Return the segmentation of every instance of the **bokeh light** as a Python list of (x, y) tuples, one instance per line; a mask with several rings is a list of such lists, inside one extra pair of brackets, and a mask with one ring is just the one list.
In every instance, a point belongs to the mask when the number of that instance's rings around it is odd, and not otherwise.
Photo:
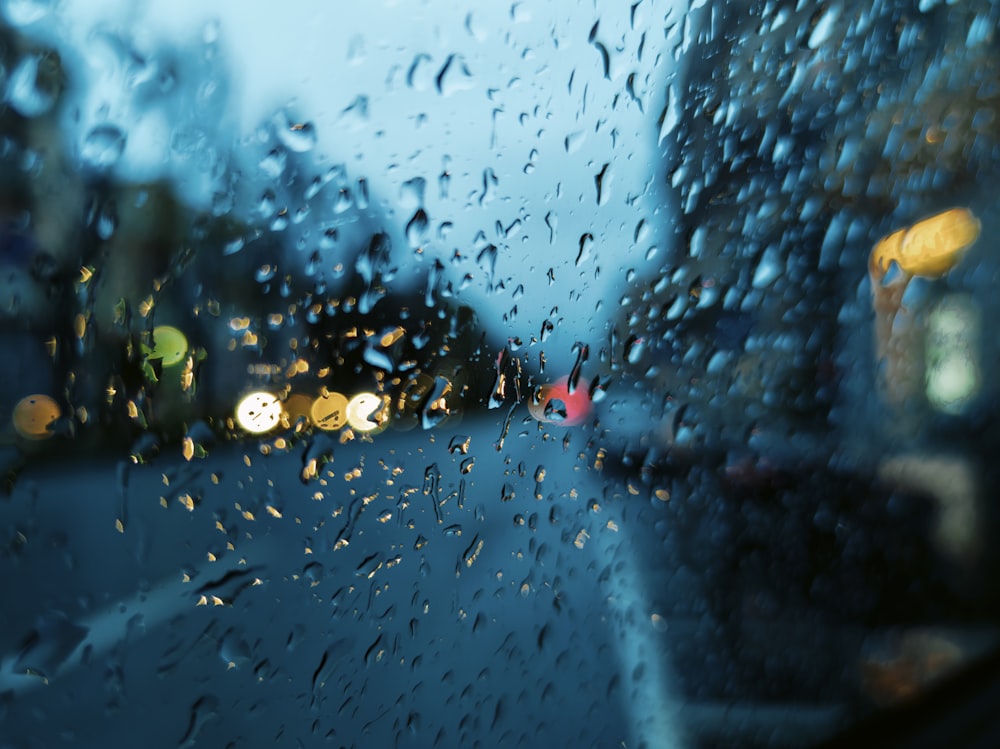
[(310, 413), (312, 421), (318, 429), (328, 431), (335, 431), (340, 429), (348, 422), (348, 400), (342, 393), (325, 391), (312, 402)]
[(12, 416), (13, 425), (18, 434), (26, 439), (37, 440), (44, 439), (52, 436), (50, 429), (51, 425), (60, 417), (61, 411), (57, 403), (49, 396), (42, 394), (34, 394), (21, 399), (15, 406)]
[(164, 367), (170, 367), (182, 363), (188, 351), (188, 343), (184, 334), (177, 328), (170, 326), (158, 326), (153, 329), (152, 335), (153, 339), (153, 348), (147, 358), (152, 359), (161, 359)]
[(369, 433), (383, 428), (388, 420), (387, 399), (370, 392), (362, 392), (351, 398), (346, 407), (346, 418), (352, 429), (361, 432)]
[(282, 405), (277, 396), (265, 391), (257, 391), (244, 396), (237, 406), (235, 416), (240, 427), (246, 431), (255, 434), (261, 434), (269, 431), (277, 426), (280, 422), (282, 414)]
[(590, 414), (591, 402), (585, 386), (582, 382), (570, 394), (567, 377), (563, 377), (553, 383), (541, 385), (528, 403), (529, 413), (540, 422), (572, 426), (580, 423)]

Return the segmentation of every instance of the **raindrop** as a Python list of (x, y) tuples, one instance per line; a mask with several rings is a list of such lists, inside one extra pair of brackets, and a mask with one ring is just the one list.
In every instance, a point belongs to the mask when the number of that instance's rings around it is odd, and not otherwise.
[(304, 270), (306, 277), (312, 277), (320, 270), (322, 263), (322, 257), (319, 251), (315, 250), (310, 255)]
[(275, 115), (273, 121), (278, 139), (289, 150), (296, 153), (302, 153), (310, 151), (316, 145), (317, 137), (314, 125), (310, 122), (302, 123), (290, 121), (285, 112), (280, 112)]
[(608, 201), (610, 191), (604, 188), (610, 183), (610, 178), (608, 172), (610, 164), (606, 162), (599, 173), (595, 175), (596, 195), (596, 201), (598, 206), (604, 206)]
[(635, 365), (641, 360), (646, 348), (646, 339), (633, 335), (628, 338), (624, 345), (624, 356), (626, 361), (630, 364)]
[(560, 423), (566, 421), (568, 416), (566, 403), (561, 398), (553, 397), (545, 402), (543, 413), (545, 419), (556, 423)]
[(752, 286), (756, 289), (760, 289), (765, 288), (775, 281), (781, 274), (783, 269), (783, 265), (776, 250), (769, 248), (764, 252), (759, 261), (752, 280)]
[(604, 44), (596, 40), (599, 22), (595, 22), (589, 35), (589, 41), (599, 53), (603, 70), (603, 74), (606, 79), (610, 80), (610, 56), (607, 49)]
[(438, 294), (440, 285), (443, 278), (445, 267), (440, 260), (436, 259), (428, 273), (427, 287), (425, 293), (425, 306), (431, 308), (435, 306), (437, 302), (435, 297)]
[(418, 407), (422, 428), (426, 430), (431, 429), (441, 424), (449, 415), (447, 405), (442, 402), (443, 397), (450, 387), (450, 382), (444, 377), (439, 375), (435, 379), (434, 389), (421, 401)]
[(487, 275), (488, 281), (488, 288), (491, 289), (495, 275), (498, 252), (498, 247), (493, 244), (489, 244), (478, 253), (476, 260), (482, 271)]
[(369, 197), (368, 184), (367, 180), (364, 178), (359, 178), (357, 181), (357, 185), (355, 191), (355, 202), (356, 206), (359, 210), (363, 210), (367, 209), (370, 201)]
[(25, 117), (36, 117), (45, 113), (52, 107), (55, 101), (55, 92), (44, 90), (41, 78), (44, 74), (39, 68), (43, 58), (37, 55), (29, 55), (22, 60), (11, 74), (7, 89), (7, 99), (11, 106), (20, 114)]
[(340, 664), (350, 653), (354, 645), (353, 641), (345, 637), (334, 642), (322, 655), (319, 663), (314, 671), (312, 680), (313, 706), (319, 697), (319, 693), (326, 683), (335, 672)]
[(579, 242), (579, 251), (574, 264), (578, 267), (591, 256), (594, 242), (594, 235), (588, 232), (581, 235)]
[(235, 628), (230, 628), (223, 636), (220, 642), (219, 651), (219, 655), (222, 661), (232, 667), (238, 668), (248, 663), (251, 658), (251, 649), (249, 645), (242, 637), (239, 631)]
[(198, 737), (202, 729), (208, 721), (216, 717), (218, 713), (218, 699), (210, 695), (205, 695), (194, 702), (190, 708), (187, 728), (179, 746), (183, 749), (196, 746)]
[(203, 151), (208, 144), (208, 137), (202, 129), (194, 127), (180, 127), (173, 132), (170, 142), (170, 147), (173, 152), (179, 156), (190, 157)]
[(551, 211), (546, 213), (544, 220), (546, 225), (549, 230), (549, 243), (552, 244), (555, 242), (558, 219), (556, 215)]
[(574, 344), (573, 349), (577, 356), (568, 379), (567, 386), (567, 391), (570, 396), (575, 392), (581, 372), (582, 366), (587, 360), (589, 356), (589, 345), (578, 341)]
[(278, 269), (276, 265), (270, 264), (264, 264), (257, 268), (254, 275), (255, 280), (259, 283), (264, 283), (273, 279), (277, 273)]
[(463, 553), (463, 562), (466, 567), (471, 567), (480, 555), (485, 544), (477, 533)]
[(351, 191), (348, 187), (343, 187), (338, 190), (336, 198), (334, 199), (333, 210), (334, 214), (341, 214), (347, 211), (352, 207), (353, 200)]
[(69, 620), (63, 612), (51, 611), (42, 615), (36, 622), (34, 630), (23, 645), (14, 666), (15, 670), (22, 673), (32, 673), (45, 678), (52, 678), (61, 666), (87, 636), (88, 629)]
[(190, 441), (194, 450), (194, 455), (204, 455), (210, 447), (214, 445), (216, 437), (210, 426), (203, 419), (195, 422), (188, 428), (185, 439)]
[(103, 240), (108, 240), (114, 233), (118, 226), (119, 221), (116, 204), (113, 202), (107, 202), (102, 208), (96, 217), (95, 228), (98, 237)]
[(425, 90), (429, 84), (429, 68), (428, 63), (432, 60), (431, 56), (425, 53), (418, 53), (414, 58), (407, 72), (406, 81), (408, 87), (418, 90)]
[(366, 666), (369, 667), (381, 660), (385, 651), (383, 644), (383, 635), (379, 634), (374, 641), (365, 652), (364, 659)]
[(611, 382), (611, 376), (606, 376), (602, 377), (599, 375), (593, 378), (588, 391), (589, 396), (592, 402), (597, 403), (605, 399)]
[(426, 180), (422, 177), (415, 177), (403, 183), (400, 188), (400, 204), (407, 208), (415, 208), (423, 205), (425, 199), (426, 187)]
[(438, 92), (444, 96), (448, 96), (456, 92), (472, 88), (472, 75), (461, 55), (450, 54), (437, 75), (435, 82)]
[(467, 455), (471, 442), (471, 437), (466, 435), (455, 435), (450, 441), (448, 449), (451, 454), (457, 454)]
[(498, 184), (498, 180), (492, 168), (486, 168), (483, 173), (483, 189), (478, 202), (481, 207), (492, 201), (496, 196), (496, 192)]
[(363, 353), (363, 358), (366, 363), (373, 367), (389, 372), (395, 371), (395, 364), (388, 353), (376, 347), (370, 340), (365, 346)]
[(451, 160), (446, 156), (444, 168), (438, 178), (439, 188), (439, 196), (441, 200), (446, 200), (449, 196), (449, 190), (451, 175), (447, 168), (448, 162)]
[(223, 246), (223, 255), (226, 256), (235, 254), (241, 251), (245, 245), (245, 237), (239, 236), (227, 242)]
[(383, 566), (384, 560), (384, 555), (380, 552), (376, 552), (364, 559), (358, 566), (355, 571), (355, 576), (371, 579), (379, 569)]
[(841, 11), (840, 5), (834, 4), (821, 16), (812, 31), (808, 40), (807, 45), (810, 49), (816, 49), (828, 41), (833, 33), (836, 23)]
[(323, 566), (318, 562), (309, 562), (304, 568), (301, 576), (312, 584), (316, 584), (323, 580), (324, 574)]
[(369, 119), (369, 100), (367, 96), (359, 95), (341, 113), (340, 120), (346, 128), (352, 131), (359, 131), (365, 127)]
[(283, 149), (277, 148), (271, 150), (265, 157), (261, 159), (258, 166), (263, 174), (270, 179), (277, 179), (285, 170), (287, 163), (287, 154)]
[(417, 248), (423, 245), (426, 240), (429, 223), (429, 218), (424, 209), (420, 208), (414, 214), (406, 226), (406, 234), (408, 242), (411, 248)]
[(681, 102), (674, 83), (668, 87), (667, 94), (667, 102), (660, 118), (660, 128), (658, 144), (662, 144), (665, 138), (675, 129), (681, 118)]
[(3, 16), (14, 26), (18, 27), (31, 24), (41, 19), (51, 11), (57, 0), (5, 0), (2, 7)]
[(122, 130), (116, 126), (108, 124), (101, 124), (90, 130), (85, 139), (81, 151), (81, 159), (88, 166), (102, 171), (115, 165), (123, 154), (126, 142), (126, 137)]

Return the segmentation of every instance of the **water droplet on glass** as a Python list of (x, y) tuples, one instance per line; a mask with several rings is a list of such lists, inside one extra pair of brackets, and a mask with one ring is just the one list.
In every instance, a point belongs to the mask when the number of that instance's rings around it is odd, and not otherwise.
[(297, 153), (302, 153), (310, 151), (316, 145), (317, 137), (314, 125), (310, 122), (303, 123), (290, 121), (285, 112), (279, 112), (273, 119), (274, 126), (278, 140), (291, 151)]
[(668, 87), (667, 94), (667, 101), (660, 119), (660, 128), (658, 144), (662, 144), (664, 140), (676, 127), (680, 121), (682, 104), (674, 83)]
[(30, 672), (49, 679), (54, 676), (62, 664), (74, 651), (87, 635), (88, 629), (69, 620), (63, 612), (51, 611), (42, 615), (36, 622), (34, 629), (21, 648), (14, 666), (15, 671), (23, 673)]
[(624, 356), (627, 363), (635, 365), (640, 361), (646, 349), (646, 342), (644, 338), (633, 335), (628, 338), (624, 345)]
[(406, 234), (408, 242), (411, 248), (416, 248), (422, 246), (426, 240), (429, 223), (429, 218), (426, 212), (421, 208), (416, 211), (406, 226)]
[(272, 280), (277, 273), (277, 266), (272, 264), (264, 264), (255, 271), (254, 278), (259, 283), (263, 283)]
[(488, 283), (488, 288), (492, 288), (493, 280), (495, 276), (496, 265), (498, 253), (498, 247), (493, 244), (489, 244), (479, 252), (476, 259), (477, 263), (483, 272), (487, 275)]
[(208, 145), (208, 136), (201, 128), (190, 127), (179, 127), (173, 132), (170, 142), (170, 148), (176, 155), (181, 156), (189, 157), (204, 151)]
[(102, 207), (96, 218), (95, 227), (98, 237), (103, 240), (109, 239), (114, 233), (117, 228), (119, 219), (116, 206), (113, 202), (109, 202)]
[(18, 113), (25, 117), (37, 117), (48, 111), (53, 105), (55, 101), (55, 93), (47, 89), (55, 85), (53, 81), (46, 81), (44, 74), (40, 69), (41, 57), (37, 55), (29, 55), (22, 60), (11, 74), (7, 88), (7, 100)]
[(426, 180), (422, 177), (415, 177), (403, 183), (400, 188), (400, 203), (402, 207), (409, 209), (414, 209), (424, 204), (426, 188)]
[(589, 345), (578, 341), (574, 344), (573, 349), (577, 356), (568, 379), (567, 386), (567, 392), (571, 395), (575, 392), (580, 376), (583, 364), (589, 359)]
[(281, 176), (285, 169), (287, 164), (287, 153), (282, 149), (273, 149), (263, 158), (259, 161), (259, 167), (262, 173), (269, 179), (275, 179)]
[(126, 143), (126, 137), (122, 130), (116, 126), (108, 124), (101, 124), (90, 130), (85, 139), (81, 151), (81, 159), (86, 165), (95, 169), (104, 170), (114, 166), (122, 156)]
[(467, 455), (471, 442), (471, 437), (466, 435), (455, 435), (451, 440), (449, 444), (449, 451), (452, 455), (457, 454)]
[(220, 642), (219, 653), (221, 660), (232, 668), (239, 668), (245, 665), (250, 661), (251, 655), (251, 649), (248, 643), (243, 639), (239, 630), (235, 628), (230, 628), (223, 636)]
[(227, 242), (223, 246), (223, 255), (227, 256), (235, 254), (241, 251), (245, 245), (245, 237), (239, 236)]
[(435, 81), (438, 92), (444, 96), (448, 96), (456, 92), (469, 89), (473, 84), (472, 75), (462, 56), (457, 54), (450, 54), (439, 72)]
[(187, 727), (179, 745), (182, 749), (197, 746), (199, 733), (209, 721), (218, 715), (218, 699), (210, 695), (205, 695), (196, 700), (190, 708)]
[(369, 100), (367, 96), (359, 95), (341, 112), (339, 120), (343, 127), (350, 131), (355, 132), (362, 130), (366, 127), (369, 119)]
[(380, 552), (376, 552), (364, 559), (358, 566), (355, 571), (355, 577), (372, 578), (379, 569), (383, 566), (384, 560), (384, 555)]
[(31, 24), (41, 19), (48, 14), (55, 5), (58, 0), (5, 0), (2, 6), (3, 15), (12, 26), (19, 27)]
[(596, 197), (597, 206), (603, 206), (608, 202), (610, 191), (608, 188), (610, 183), (609, 167), (610, 163), (605, 163), (599, 173), (595, 175)]

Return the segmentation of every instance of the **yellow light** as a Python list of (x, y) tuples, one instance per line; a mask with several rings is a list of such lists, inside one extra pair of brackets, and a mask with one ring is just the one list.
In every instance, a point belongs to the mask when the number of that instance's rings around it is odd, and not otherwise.
[(313, 422), (319, 429), (327, 431), (335, 431), (340, 429), (348, 422), (348, 399), (339, 392), (324, 392), (313, 401), (310, 410), (310, 415)]
[(49, 428), (58, 419), (61, 414), (59, 406), (51, 397), (41, 394), (34, 394), (21, 399), (15, 406), (12, 416), (13, 426), (19, 435), (27, 439), (38, 440), (50, 437), (52, 433)]
[(978, 238), (981, 230), (980, 221), (966, 208), (952, 208), (920, 221), (908, 228), (898, 230), (880, 240), (873, 248), (870, 258), (869, 268), (874, 280), (881, 281), (891, 262), (895, 260), (905, 274), (935, 278), (941, 277), (949, 271), (960, 261), (964, 251)]
[(188, 348), (188, 343), (186, 338), (180, 330), (171, 326), (155, 326), (152, 332), (153, 342), (153, 348), (147, 358), (152, 359), (162, 359), (163, 367), (169, 367), (179, 364), (184, 361)]
[(235, 416), (237, 422), (241, 428), (250, 433), (261, 434), (271, 430), (279, 424), (282, 412), (282, 407), (278, 397), (269, 392), (259, 391), (246, 395), (237, 406)]
[(387, 399), (368, 392), (364, 392), (356, 395), (347, 403), (346, 410), (347, 421), (353, 429), (359, 432), (371, 432), (384, 426), (388, 418)]
[(396, 328), (383, 334), (379, 344), (384, 348), (388, 348), (405, 335), (405, 330), (401, 327), (397, 326)]
[(296, 426), (301, 418), (307, 425), (311, 418), (310, 413), (312, 406), (312, 400), (307, 396), (300, 393), (293, 393), (284, 401), (284, 409), (289, 426)]
[(938, 277), (946, 273), (958, 263), (964, 250), (977, 240), (982, 225), (968, 209), (953, 208), (916, 223), (905, 233), (900, 246), (898, 261), (902, 270), (913, 275)]

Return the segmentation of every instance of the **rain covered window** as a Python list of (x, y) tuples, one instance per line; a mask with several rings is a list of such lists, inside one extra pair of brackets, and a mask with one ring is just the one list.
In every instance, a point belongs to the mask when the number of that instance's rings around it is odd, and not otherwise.
[(997, 471), (996, 237), (1000, 228), (1000, 7), (992, 2), (693, 0), (479, 3), (382, 0), (366, 4), (0, 0), (0, 747), (717, 747), (869, 746), (920, 738), (935, 746), (991, 745), (998, 730), (988, 693), (1000, 643)]

